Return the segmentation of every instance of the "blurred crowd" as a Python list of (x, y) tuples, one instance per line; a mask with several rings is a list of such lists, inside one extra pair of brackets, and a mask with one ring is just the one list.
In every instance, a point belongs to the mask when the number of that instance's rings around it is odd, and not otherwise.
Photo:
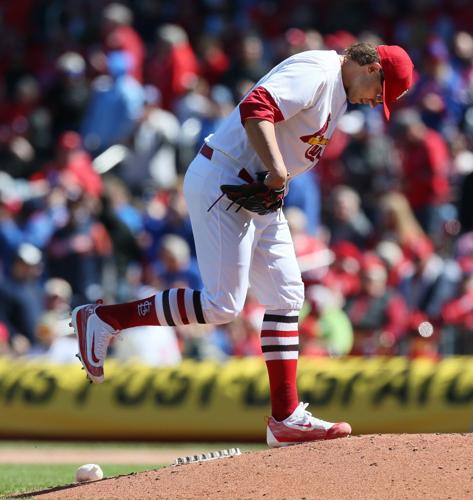
[[(0, 354), (37, 356), (68, 363), (77, 349), (68, 322), (71, 307), (101, 299), (110, 304), (142, 298), (169, 287), (201, 287), (190, 224), (181, 186), (184, 172), (203, 142), (260, 77), (281, 60), (303, 50), (328, 49), (340, 52), (357, 40), (403, 45), (416, 65), (416, 84), (400, 103), (389, 124), (383, 120), (382, 110), (350, 106), (317, 169), (292, 180), (285, 208), (307, 292), (300, 323), (302, 356), (399, 355), (437, 359), (452, 354), (473, 354), (473, 50), (473, 3), (462, 0), (359, 1), (329, 2), (322, 0), (137, 0), (119, 3), (101, 0), (0, 0), (0, 236)], [(154, 366), (178, 363), (184, 357), (223, 360), (230, 356), (260, 355), (260, 327), (264, 311), (250, 293), (244, 311), (236, 321), (223, 326), (147, 327), (124, 333), (113, 347), (115, 357), (125, 360), (136, 357)]]

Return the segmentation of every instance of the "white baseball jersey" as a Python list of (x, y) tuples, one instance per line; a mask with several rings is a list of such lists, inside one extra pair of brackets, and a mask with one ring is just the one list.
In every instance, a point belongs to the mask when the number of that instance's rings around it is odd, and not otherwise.
[(238, 313), (243, 307), (249, 285), (266, 311), (295, 311), (301, 309), (304, 299), (304, 289), (288, 225), (283, 212), (279, 211), (260, 216), (245, 210), (228, 209), (229, 200), (221, 197), (221, 184), (235, 184), (237, 171), (242, 180), (241, 170), (245, 169), (253, 178), (256, 172), (266, 170), (248, 140), (241, 120), (262, 117), (275, 123), (276, 138), (291, 178), (315, 166), (333, 134), (337, 121), (346, 109), (346, 96), (342, 81), (340, 57), (333, 51), (308, 51), (293, 56), (281, 63), (259, 81), (235, 110), (224, 120), (215, 133), (205, 140), (209, 148), (203, 148), (188, 168), (184, 182), (184, 192), (190, 213), (199, 265), (204, 285), (201, 295), (202, 309), (207, 322), (215, 323), (228, 321), (229, 317)]
[[(316, 165), (335, 130), (337, 122), (346, 110), (346, 95), (342, 80), (340, 56), (334, 51), (306, 51), (295, 55), (283, 61), (259, 81), (251, 90), (261, 87), (267, 90), (273, 99), (283, 119), (275, 123), (276, 138), (290, 178), (300, 174)], [(222, 152), (251, 174), (266, 169), (250, 144), (242, 123), (238, 106), (220, 125), (216, 132), (206, 138), (207, 144), (216, 150)]]

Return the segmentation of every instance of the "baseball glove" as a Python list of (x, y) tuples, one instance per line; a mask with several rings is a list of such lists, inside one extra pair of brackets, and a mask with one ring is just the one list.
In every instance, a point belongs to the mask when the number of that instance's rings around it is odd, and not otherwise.
[(234, 204), (239, 205), (238, 212), (242, 207), (261, 216), (276, 211), (282, 207), (285, 192), (285, 188), (275, 189), (270, 188), (264, 184), (264, 180), (268, 172), (258, 173), (257, 180), (251, 183), (239, 185), (220, 185), (222, 193), (228, 197), (232, 202), (227, 209), (227, 210)]

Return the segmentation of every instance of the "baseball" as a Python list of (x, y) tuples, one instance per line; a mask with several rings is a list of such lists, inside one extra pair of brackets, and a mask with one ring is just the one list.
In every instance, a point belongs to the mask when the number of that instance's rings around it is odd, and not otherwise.
[(432, 324), (428, 321), (423, 321), (425, 322), (420, 323), (418, 327), (418, 331), (421, 336), (425, 338), (431, 337), (434, 332), (434, 329)]
[(100, 466), (96, 464), (86, 464), (79, 467), (76, 471), (75, 478), (77, 482), (94, 481), (99, 480), (103, 478), (103, 472)]

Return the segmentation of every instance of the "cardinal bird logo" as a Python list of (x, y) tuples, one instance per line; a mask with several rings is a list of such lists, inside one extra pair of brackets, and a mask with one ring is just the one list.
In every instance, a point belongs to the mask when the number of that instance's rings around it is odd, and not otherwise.
[(317, 131), (310, 135), (300, 137), (300, 140), (305, 143), (310, 144), (305, 153), (305, 157), (312, 162), (314, 162), (319, 159), (325, 147), (329, 144), (329, 139), (324, 137), (329, 125), (331, 118), (331, 114), (329, 114), (325, 123), (320, 130)]

